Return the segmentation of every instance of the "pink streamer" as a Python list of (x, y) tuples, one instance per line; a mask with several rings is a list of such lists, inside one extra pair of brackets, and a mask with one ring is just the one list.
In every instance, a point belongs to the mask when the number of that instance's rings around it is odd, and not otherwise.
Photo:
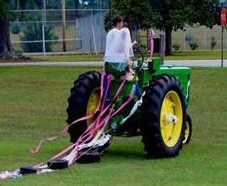
[(154, 57), (153, 56), (154, 48), (154, 42), (153, 35), (153, 31), (150, 31), (149, 37), (150, 45), (150, 58)]
[[(69, 146), (51, 158), (51, 160), (55, 160), (61, 158), (66, 154), (70, 152), (73, 148), (77, 148), (71, 164), (75, 162), (79, 157), (79, 145), (85, 144), (92, 140), (97, 132), (103, 127), (105, 123), (108, 123), (109, 119), (117, 114), (127, 106), (133, 98), (133, 94), (130, 94), (128, 100), (124, 103), (115, 111), (114, 112), (113, 107), (112, 107), (108, 114), (103, 118), (104, 115), (116, 100), (119, 95), (123, 89), (124, 86), (126, 81), (126, 77), (122, 82), (114, 97), (109, 105), (108, 105), (103, 109), (101, 109), (101, 112), (94, 122), (89, 126), (86, 130), (79, 138), (76, 143), (73, 144)], [(34, 154), (35, 153), (39, 152), (42, 146), (45, 141), (51, 141), (55, 139), (60, 136), (58, 135), (41, 140), (38, 145), (36, 149), (31, 149), (30, 152)], [(69, 125), (64, 128), (61, 132), (61, 134), (67, 131), (69, 127), (83, 120), (89, 119), (91, 118), (93, 114), (91, 114), (91, 115), (83, 117), (73, 122)], [(105, 76), (102, 76), (101, 90), (101, 95), (100, 100), (102, 99), (103, 95), (103, 77)], [(111, 78), (108, 78), (108, 85), (107, 87), (108, 89), (111, 82)], [(43, 164), (39, 164), (35, 166), (38, 166)], [(130, 74), (126, 74), (127, 77)], [(105, 98), (106, 96), (106, 92), (104, 96)], [(98, 105), (101, 106), (103, 105)]]

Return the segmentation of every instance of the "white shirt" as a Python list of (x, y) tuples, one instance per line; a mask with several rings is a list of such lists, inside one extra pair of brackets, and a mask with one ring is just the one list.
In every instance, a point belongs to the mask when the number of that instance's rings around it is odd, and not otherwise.
[(128, 28), (123, 28), (119, 30), (115, 28), (114, 28), (108, 32), (106, 39), (106, 43), (105, 60), (107, 62), (127, 62), (130, 58), (130, 57), (134, 56), (132, 48), (130, 33)]

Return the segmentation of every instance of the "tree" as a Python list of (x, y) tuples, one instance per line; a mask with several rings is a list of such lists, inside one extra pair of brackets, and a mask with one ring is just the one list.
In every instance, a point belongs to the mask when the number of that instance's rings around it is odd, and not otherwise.
[(195, 25), (195, 24), (208, 26), (210, 28), (218, 22), (216, 22), (218, 14), (213, 7), (214, 4), (217, 3), (217, 0), (150, 0), (150, 1), (152, 8), (158, 11), (160, 16), (162, 17), (162, 21), (155, 25), (156, 28), (164, 31), (165, 32), (166, 42), (166, 55), (171, 55), (172, 53), (172, 32), (173, 30), (182, 29), (187, 25)]
[(9, 16), (9, 8), (8, 3), (10, 3), (6, 0), (2, 0), (1, 2), (0, 0), (0, 29), (0, 58), (3, 55), (7, 54), (11, 52), (12, 52), (12, 46), (10, 40), (9, 20), (8, 18)]
[(178, 28), (183, 29), (184, 26), (187, 21), (185, 20), (187, 19), (185, 15), (187, 14), (188, 6), (185, 2), (184, 0), (159, 0), (161, 1), (154, 0), (150, 0), (151, 6), (151, 7), (157, 11), (161, 18), (161, 22), (160, 20), (155, 26), (156, 29), (159, 29), (164, 31), (165, 32), (166, 44), (166, 55), (170, 55), (172, 52), (172, 37), (171, 35), (173, 30), (180, 29)]
[[(15, 55), (15, 53), (13, 47), (11, 43), (10, 36), (10, 25), (9, 18), (14, 14), (10, 12), (10, 0), (1, 0), (0, 3), (0, 42), (0, 58), (3, 57), (7, 56), (10, 57)], [(19, 7), (25, 8), (26, 7), (26, 3), (31, 3), (33, 4), (38, 2), (39, 0), (34, 1), (30, 0), (17, 0), (18, 6)]]
[(105, 27), (108, 31), (111, 27), (111, 21), (114, 16), (119, 15), (123, 16), (125, 22), (127, 22), (129, 29), (132, 30), (132, 26), (135, 24), (139, 24), (141, 28), (149, 28), (157, 21), (155, 20), (159, 20), (157, 12), (151, 10), (149, 2), (149, 0), (144, 0), (140, 1), (136, 0), (111, 0), (110, 6), (110, 10), (106, 16), (105, 19)]
[[(214, 10), (213, 5), (215, 3), (219, 0), (142, 0), (138, 1), (134, 0), (111, 0), (111, 12), (117, 12), (125, 17), (129, 17), (129, 22), (137, 22), (140, 24), (140, 28), (144, 28), (145, 29), (151, 27), (161, 30), (165, 32), (166, 51), (165, 52), (167, 56), (172, 54), (172, 30), (183, 29), (187, 25), (191, 25), (198, 24), (207, 26), (211, 27), (216, 24), (217, 15), (217, 11)], [(107, 17), (110, 15), (108, 13)]]

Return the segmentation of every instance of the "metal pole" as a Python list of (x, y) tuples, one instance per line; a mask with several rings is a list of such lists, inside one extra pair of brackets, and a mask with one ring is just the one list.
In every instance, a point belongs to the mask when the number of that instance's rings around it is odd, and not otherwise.
[(94, 49), (96, 55), (97, 55), (97, 51), (96, 42), (95, 34), (94, 27), (92, 24), (92, 33), (93, 37)]
[(224, 54), (223, 56), (224, 52), (223, 53), (224, 49), (224, 26), (222, 26), (222, 33), (221, 46), (221, 67), (223, 67), (223, 66)]
[(43, 55), (46, 55), (46, 51), (45, 40), (45, 32), (46, 18), (46, 0), (43, 0), (43, 4), (42, 19), (42, 41)]
[(161, 64), (164, 64), (164, 34), (160, 34), (160, 56)]
[(62, 0), (62, 32), (63, 46), (63, 52), (66, 52), (66, 43), (65, 39), (66, 25), (66, 20), (65, 5), (65, 0)]

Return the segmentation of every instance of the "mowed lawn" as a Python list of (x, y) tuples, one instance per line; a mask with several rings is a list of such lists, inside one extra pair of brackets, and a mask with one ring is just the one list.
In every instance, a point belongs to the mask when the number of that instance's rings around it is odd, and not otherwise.
[[(50, 186), (54, 185), (61, 186), (82, 186), (84, 185), (117, 186), (149, 185), (154, 186), (158, 185), (162, 186), (166, 185), (171, 186), (215, 186), (226, 185), (227, 181), (227, 68), (193, 68), (192, 72), (191, 91), (191, 103), (188, 111), (193, 119), (193, 133), (191, 143), (183, 148), (178, 157), (166, 159), (155, 159), (148, 160), (145, 155), (141, 141), (141, 137), (125, 138), (115, 137), (111, 146), (103, 155), (101, 159), (101, 163), (89, 164), (77, 164), (65, 170), (39, 175), (30, 175), (20, 179), (0, 181), (0, 186), (12, 186), (16, 185), (21, 186)], [(54, 142), (47, 142), (40, 153), (36, 155), (31, 155), (28, 151), (30, 147), (34, 147), (40, 139), (55, 134), (65, 126), (67, 101), (73, 82), (78, 75), (86, 71), (96, 69), (94, 67), (2, 67), (0, 69), (0, 172), (7, 170), (11, 171), (23, 166), (31, 165), (40, 162), (46, 161), (62, 149), (69, 145), (69, 138), (67, 134)]]

